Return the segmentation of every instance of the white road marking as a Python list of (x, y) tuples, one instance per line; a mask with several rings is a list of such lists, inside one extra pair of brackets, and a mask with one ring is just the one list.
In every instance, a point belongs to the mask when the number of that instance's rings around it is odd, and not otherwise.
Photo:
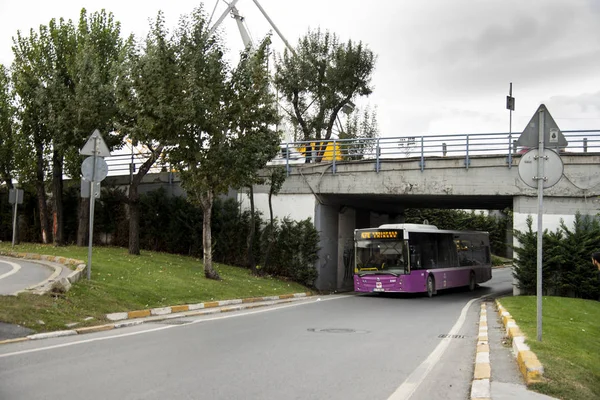
[(466, 319), (467, 312), (472, 303), (487, 296), (487, 294), (478, 298), (472, 299), (464, 306), (458, 319), (450, 331), (447, 337), (443, 339), (433, 351), (408, 377), (396, 390), (387, 400), (408, 400), (425, 379), (442, 356), (450, 343), (452, 335), (455, 335), (460, 330)]
[[(341, 296), (331, 297), (327, 296), (327, 298), (317, 298), (311, 301), (294, 303), (271, 308), (267, 308), (236, 314), (219, 315), (208, 318), (195, 320), (187, 324), (181, 325), (172, 325), (155, 328), (142, 331), (122, 334), (90, 339), (67, 343), (32, 349), (25, 350), (4, 354), (0, 354), (0, 358), (22, 355), (37, 352), (50, 350), (82, 344), (138, 335), (159, 331), (167, 329), (176, 328), (193, 324), (198, 323), (236, 317), (244, 316), (292, 307), (314, 303), (318, 301), (324, 301), (348, 298), (351, 296)], [(180, 317), (185, 319), (185, 316)]]
[(4, 263), (10, 265), (12, 268), (12, 270), (4, 274), (0, 275), (0, 279), (2, 279), (14, 274), (20, 270), (21, 268), (22, 267), (18, 264), (8, 261), (4, 260), (0, 260), (0, 263)]

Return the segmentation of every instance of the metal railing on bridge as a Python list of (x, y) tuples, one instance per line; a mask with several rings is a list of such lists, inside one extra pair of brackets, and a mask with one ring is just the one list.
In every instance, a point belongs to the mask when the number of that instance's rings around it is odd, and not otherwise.
[[(505, 156), (507, 168), (511, 168), (513, 164), (512, 159), (518, 157), (529, 149), (517, 147), (516, 140), (520, 134), (498, 133), (475, 133), (469, 134), (387, 137), (368, 139), (341, 139), (302, 141), (284, 143), (280, 144), (281, 152), (268, 164), (273, 165), (285, 165), (289, 175), (293, 165), (311, 163), (330, 164), (332, 173), (336, 173), (337, 166), (341, 163), (351, 162), (372, 163), (375, 171), (380, 172), (382, 163), (388, 160), (408, 159), (418, 160), (422, 172), (426, 167), (426, 160), (443, 157), (462, 157), (464, 167), (468, 169), (472, 158), (478, 156)], [(584, 130), (580, 131), (562, 131), (569, 145), (559, 151), (566, 153), (600, 153), (600, 130)], [(149, 153), (139, 152), (134, 155), (125, 153), (113, 155), (106, 160), (109, 166), (109, 175), (133, 175), (148, 158)], [(168, 164), (157, 162), (150, 172), (168, 172), (172, 170)]]
[[(361, 138), (302, 141), (281, 144), (281, 153), (270, 164), (285, 165), (289, 175), (293, 164), (312, 163), (324, 163), (331, 164), (331, 171), (335, 174), (338, 164), (346, 162), (372, 163), (376, 172), (380, 171), (382, 162), (389, 160), (407, 159), (418, 160), (422, 172), (425, 168), (427, 159), (446, 157), (464, 157), (464, 168), (469, 168), (472, 158), (478, 156), (506, 156), (506, 164), (509, 169), (513, 166), (512, 158), (518, 157), (530, 149), (517, 146), (516, 141), (520, 134), (498, 133), (476, 133), (472, 134), (389, 137), (366, 139)], [(600, 130), (583, 130), (581, 131), (561, 131), (569, 143), (567, 147), (557, 149), (561, 153), (577, 153), (600, 152)]]

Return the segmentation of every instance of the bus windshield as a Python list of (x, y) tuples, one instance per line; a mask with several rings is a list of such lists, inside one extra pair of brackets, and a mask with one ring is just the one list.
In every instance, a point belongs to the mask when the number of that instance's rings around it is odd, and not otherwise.
[(394, 241), (373, 239), (375, 240), (356, 240), (356, 271), (359, 275), (372, 274), (391, 274), (395, 275), (408, 274), (409, 272), (404, 249), (404, 243), (402, 240)]

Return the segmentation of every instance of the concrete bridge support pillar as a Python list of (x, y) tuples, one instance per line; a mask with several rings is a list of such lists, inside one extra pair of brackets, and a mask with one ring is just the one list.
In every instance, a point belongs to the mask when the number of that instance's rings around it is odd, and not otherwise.
[(315, 229), (319, 232), (320, 238), (319, 245), (320, 249), (318, 254), (319, 258), (316, 265), (318, 276), (315, 282), (315, 287), (320, 290), (327, 291), (333, 291), (338, 289), (338, 227), (339, 217), (338, 212), (339, 208), (336, 206), (331, 206), (317, 203), (315, 210)]
[(353, 290), (354, 251), (354, 230), (356, 226), (357, 213), (354, 209), (346, 207), (342, 207), (339, 213), (338, 220), (338, 231), (337, 284), (338, 289), (344, 291), (349, 291)]

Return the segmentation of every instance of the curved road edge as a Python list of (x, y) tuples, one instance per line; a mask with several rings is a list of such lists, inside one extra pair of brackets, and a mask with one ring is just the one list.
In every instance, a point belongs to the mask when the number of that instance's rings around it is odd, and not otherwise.
[(98, 332), (128, 327), (145, 323), (185, 317), (209, 315), (269, 306), (297, 301), (313, 296), (313, 292), (305, 292), (275, 296), (259, 297), (209, 302), (160, 308), (119, 313), (107, 314), (107, 318), (118, 318), (117, 322), (68, 330), (54, 331), (35, 334), (13, 339), (1, 340), (0, 345), (5, 344), (59, 337)]

